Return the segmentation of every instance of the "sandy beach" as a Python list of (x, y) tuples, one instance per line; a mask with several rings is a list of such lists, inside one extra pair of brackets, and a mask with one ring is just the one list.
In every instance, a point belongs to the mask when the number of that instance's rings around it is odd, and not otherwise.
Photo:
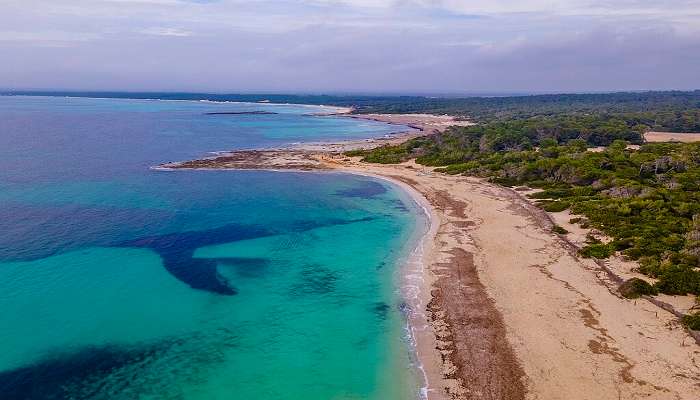
[[(410, 280), (418, 285), (410, 321), (416, 339), (417, 351), (428, 379), (428, 399), (700, 399), (700, 347), (673, 312), (648, 299), (628, 300), (618, 295), (617, 288), (623, 276), (620, 267), (577, 257), (577, 231), (566, 236), (552, 233), (553, 217), (536, 207), (520, 192), (470, 177), (445, 175), (411, 162), (394, 165), (367, 164), (341, 154), (343, 143), (315, 147), (226, 153), (214, 158), (162, 165), (163, 168), (260, 169), (328, 170), (371, 175), (397, 183), (406, 189), (431, 214), (431, 227), (411, 262), (416, 263), (409, 271), (421, 273), (420, 279)], [(418, 116), (403, 116), (402, 125), (422, 126), (422, 133), (445, 129), (449, 121)]]

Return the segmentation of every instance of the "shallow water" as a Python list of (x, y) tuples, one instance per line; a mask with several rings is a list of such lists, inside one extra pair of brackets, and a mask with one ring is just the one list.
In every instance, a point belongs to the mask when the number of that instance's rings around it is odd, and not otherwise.
[[(338, 117), (305, 116), (318, 108), (251, 104), (27, 97), (0, 97), (0, 392), (5, 399), (415, 399), (418, 390), (405, 337), (397, 287), (397, 261), (403, 256), (420, 220), (416, 205), (396, 187), (370, 178), (340, 174), (282, 173), (251, 171), (151, 171), (148, 167), (162, 162), (192, 158), (209, 151), (272, 146), (301, 141), (382, 136), (402, 127)], [(205, 112), (269, 111), (277, 114), (205, 116)]]

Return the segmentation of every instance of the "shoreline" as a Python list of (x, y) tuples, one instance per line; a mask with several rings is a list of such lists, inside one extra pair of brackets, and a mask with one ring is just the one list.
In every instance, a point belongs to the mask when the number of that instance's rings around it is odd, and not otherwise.
[[(418, 369), (422, 372), (425, 386), (422, 398), (429, 400), (468, 399), (524, 399), (525, 389), (521, 369), (515, 356), (507, 343), (504, 327), (497, 310), (489, 308), (489, 301), (484, 290), (477, 299), (476, 315), (485, 310), (491, 314), (489, 321), (495, 323), (501, 329), (487, 330), (494, 340), (482, 341), (480, 337), (468, 333), (467, 341), (451, 339), (459, 332), (452, 325), (458, 325), (450, 317), (450, 307), (445, 305), (457, 288), (452, 287), (450, 293), (436, 295), (436, 289), (448, 286), (461, 286), (461, 273), (470, 268), (459, 268), (463, 255), (457, 255), (443, 265), (459, 273), (449, 276), (442, 276), (433, 267), (444, 249), (438, 249), (438, 235), (453, 235), (453, 231), (443, 229), (449, 221), (445, 216), (445, 210), (440, 210), (410, 178), (361, 169), (349, 168), (330, 171), (371, 177), (389, 182), (405, 191), (421, 208), (423, 213), (428, 216), (428, 227), (401, 268), (403, 298), (410, 302), (411, 312), (407, 318), (415, 353), (419, 361)], [(497, 357), (506, 360), (495, 367), (492, 363), (493, 359), (471, 360), (476, 366), (468, 369), (464, 360), (453, 356), (465, 344), (476, 347), (481, 344), (479, 351), (497, 344), (497, 348), (490, 348)], [(474, 378), (476, 371), (488, 377), (489, 382), (495, 377), (497, 382), (496, 386), (482, 381), (480, 385), (473, 379), (468, 383), (466, 378), (470, 375)], [(467, 319), (474, 317), (474, 313), (468, 313)], [(454, 278), (458, 278), (458, 284), (454, 285)], [(476, 390), (469, 384), (480, 386)]]
[(459, 399), (560, 399), (618, 398), (687, 399), (700, 398), (700, 350), (672, 313), (664, 311), (648, 299), (628, 300), (616, 294), (616, 283), (609, 275), (610, 271), (592, 260), (579, 259), (562, 236), (551, 233), (551, 216), (546, 217), (520, 193), (473, 178), (440, 174), (412, 162), (394, 165), (366, 164), (345, 156), (337, 146), (328, 148), (263, 150), (226, 153), (218, 158), (163, 165), (169, 169), (254, 169), (296, 171), (330, 171), (373, 176), (399, 185), (419, 204), (430, 206), (430, 227), (403, 266), (406, 282), (410, 281), (411, 263), (417, 263), (423, 283), (415, 304), (419, 313), (411, 315), (411, 331), (416, 341), (416, 353), (425, 374), (428, 400)]
[(318, 171), (318, 173), (340, 173), (367, 177), (386, 182), (400, 189), (413, 201), (425, 218), (426, 225), (418, 228), (417, 236), (407, 249), (407, 255), (397, 267), (399, 272), (398, 283), (400, 295), (409, 307), (405, 315), (408, 333), (412, 348), (410, 350), (414, 353), (417, 362), (416, 369), (420, 372), (422, 380), (420, 387), (420, 400), (441, 400), (447, 398), (440, 395), (435, 396), (436, 387), (442, 386), (433, 383), (442, 381), (441, 371), (437, 368), (441, 363), (433, 349), (436, 347), (436, 342), (426, 310), (430, 299), (430, 291), (433, 281), (426, 270), (427, 258), (431, 249), (440, 224), (440, 217), (425, 196), (407, 183), (387, 176), (371, 173), (356, 171)]

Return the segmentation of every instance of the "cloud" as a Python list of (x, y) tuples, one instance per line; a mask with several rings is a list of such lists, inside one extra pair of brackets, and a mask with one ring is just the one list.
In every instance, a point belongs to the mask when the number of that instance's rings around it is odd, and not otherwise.
[(568, 0), (557, 2), (538, 0), (276, 0), (91, 0), (4, 0), (0, 17), (0, 58), (7, 61), (0, 65), (0, 86), (148, 90), (237, 90), (390, 91), (457, 92), (495, 90), (578, 90), (688, 88), (700, 87), (700, 46), (700, 0), (678, 0), (674, 2), (639, 0)]
[(149, 35), (161, 36), (184, 37), (188, 37), (193, 35), (193, 32), (176, 28), (162, 27), (151, 27), (149, 28), (142, 29), (137, 32)]

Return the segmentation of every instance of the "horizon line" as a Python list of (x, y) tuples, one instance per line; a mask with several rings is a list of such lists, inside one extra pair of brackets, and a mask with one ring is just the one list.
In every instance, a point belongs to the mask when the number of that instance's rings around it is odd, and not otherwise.
[(390, 91), (384, 92), (377, 92), (359, 91), (355, 92), (341, 91), (292, 91), (288, 92), (266, 91), (224, 91), (220, 92), (208, 91), (169, 90), (165, 91), (151, 90), (112, 90), (48, 89), (22, 89), (0, 88), (0, 95), (33, 95), (58, 96), (70, 94), (80, 97), (94, 97), (90, 95), (145, 95), (152, 94), (206, 96), (292, 96), (303, 97), (307, 96), (324, 97), (411, 97), (445, 99), (492, 97), (519, 97), (557, 95), (584, 95), (636, 93), (691, 93), (700, 91), (700, 89), (653, 89), (594, 91), (485, 91), (463, 92), (394, 92)]

